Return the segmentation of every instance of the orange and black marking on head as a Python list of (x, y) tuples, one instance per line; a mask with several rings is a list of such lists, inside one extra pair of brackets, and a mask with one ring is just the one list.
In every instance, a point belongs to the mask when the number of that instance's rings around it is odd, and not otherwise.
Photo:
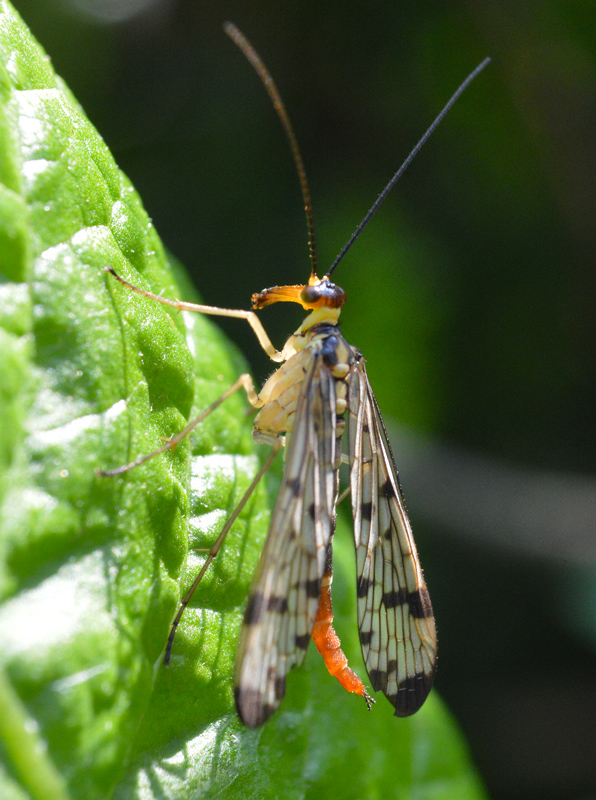
[(312, 274), (307, 285), (296, 285), (278, 286), (265, 289), (252, 295), (252, 304), (254, 309), (259, 309), (277, 302), (294, 302), (300, 304), (306, 310), (312, 310), (324, 307), (338, 309), (345, 303), (346, 293), (342, 288), (331, 282), (327, 275), (320, 279), (314, 274)]

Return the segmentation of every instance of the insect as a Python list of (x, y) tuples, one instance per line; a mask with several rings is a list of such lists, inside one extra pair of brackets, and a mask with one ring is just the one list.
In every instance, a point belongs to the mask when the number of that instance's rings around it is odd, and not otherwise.
[[(372, 688), (385, 694), (399, 717), (417, 712), (432, 687), (436, 661), (436, 635), (432, 608), (415, 546), (388, 437), (367, 374), (363, 355), (343, 338), (338, 323), (345, 292), (330, 280), (333, 271), (408, 165), (461, 93), (488, 63), (488, 58), (463, 82), (387, 186), (324, 276), (318, 278), (312, 206), (302, 158), (284, 104), (263, 62), (242, 33), (229, 22), (224, 28), (255, 68), (269, 93), (289, 141), (302, 190), (308, 225), (311, 272), (307, 285), (274, 286), (252, 296), (253, 311), (226, 309), (168, 300), (127, 283), (108, 266), (107, 270), (131, 290), (181, 310), (247, 319), (264, 350), (279, 366), (257, 395), (251, 377), (246, 373), (184, 429), (156, 451), (104, 475), (119, 475), (176, 445), (233, 393), (243, 388), (256, 413), (253, 437), (272, 449), (234, 512), (229, 517), (186, 596), (172, 625), (164, 660), (168, 663), (177, 626), (192, 595), (246, 502), (283, 445), (286, 463), (267, 538), (251, 588), (238, 647), (234, 680), (238, 715), (250, 728), (263, 724), (278, 707), (285, 694), (287, 672), (303, 662), (311, 636), (330, 671), (348, 691), (361, 695), (370, 707), (374, 701), (348, 664), (333, 628), (331, 607), (332, 547), (337, 505), (349, 492), (351, 496), (357, 569), (357, 614), (362, 653)], [(274, 347), (254, 311), (277, 302), (298, 302), (309, 314), (280, 352)], [(349, 461), (349, 488), (339, 498), (339, 470), (343, 459)], [(347, 457), (341, 453), (344, 439), (347, 443)]]

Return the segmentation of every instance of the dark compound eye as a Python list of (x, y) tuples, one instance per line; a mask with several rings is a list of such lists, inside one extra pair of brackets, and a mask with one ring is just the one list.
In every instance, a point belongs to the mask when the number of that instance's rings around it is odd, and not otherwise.
[(320, 285), (315, 286), (305, 286), (301, 293), (301, 298), (304, 303), (310, 304), (314, 304), (321, 298)]
[(344, 304), (346, 296), (344, 290), (329, 281), (322, 281), (314, 285), (305, 286), (301, 292), (301, 299), (305, 304), (313, 306), (325, 306), (333, 308), (339, 308)]

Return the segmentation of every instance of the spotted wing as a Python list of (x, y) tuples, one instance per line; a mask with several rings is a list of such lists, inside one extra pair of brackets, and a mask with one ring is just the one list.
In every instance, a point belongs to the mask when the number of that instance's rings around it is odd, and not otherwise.
[(315, 353), (303, 381), (296, 409), (292, 434), (288, 436), (283, 477), (266, 542), (251, 590), (237, 652), (235, 676), (236, 705), (241, 719), (252, 728), (265, 722), (279, 705), (285, 693), (286, 675), (290, 669), (303, 662), (314, 624), (327, 551), (334, 531), (340, 453), (336, 439), (336, 402), (334, 381), (321, 355)]
[(436, 657), (436, 633), (431, 603), (420, 566), (391, 450), (376, 401), (368, 380), (363, 360), (359, 360), (352, 367), (349, 384), (349, 430), (350, 478), (357, 566), (357, 594), (359, 632), (364, 661), (374, 690), (382, 690), (394, 707), (396, 716), (408, 716), (418, 710), (428, 695), (433, 682)]

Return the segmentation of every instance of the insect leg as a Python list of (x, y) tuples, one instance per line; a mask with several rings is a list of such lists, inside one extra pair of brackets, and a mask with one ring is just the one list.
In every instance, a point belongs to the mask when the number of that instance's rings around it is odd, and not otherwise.
[(209, 550), (206, 559), (193, 583), (181, 602), (180, 607), (174, 621), (168, 638), (164, 660), (164, 664), (168, 664), (170, 660), (171, 649), (177, 628), (183, 613), (208, 568), (220, 549), (227, 534), (243, 509), (258, 484), (273, 462), (282, 445), (282, 441), (277, 441), (272, 446), (270, 453), (236, 507), (229, 517), (217, 538)]
[(169, 449), (174, 449), (193, 429), (216, 409), (228, 398), (242, 387), (245, 391), (248, 399), (253, 407), (258, 407), (258, 400), (252, 378), (249, 374), (245, 373), (240, 376), (234, 384), (190, 422), (179, 432), (173, 436), (162, 446), (130, 463), (111, 470), (98, 470), (97, 474), (102, 477), (113, 477), (124, 473), (144, 463)]
[(350, 493), (352, 488), (348, 485), (344, 491), (342, 492), (337, 501), (336, 506), (336, 507), (340, 505), (346, 498)]
[(221, 316), (244, 319), (250, 324), (262, 348), (273, 361), (280, 362), (285, 360), (283, 354), (275, 348), (262, 325), (257, 315), (252, 311), (236, 309), (228, 309), (176, 300), (171, 300), (139, 288), (131, 284), (119, 276), (111, 266), (103, 268), (111, 274), (122, 284), (131, 290), (148, 298), (183, 311), (183, 310), (215, 316)]

